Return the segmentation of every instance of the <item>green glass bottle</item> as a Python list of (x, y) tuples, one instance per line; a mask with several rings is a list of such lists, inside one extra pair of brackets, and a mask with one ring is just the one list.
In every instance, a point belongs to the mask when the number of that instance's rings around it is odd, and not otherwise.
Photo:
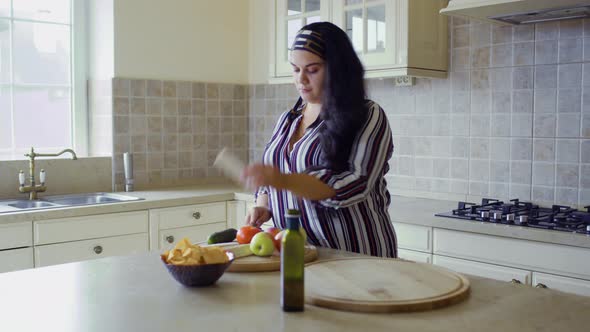
[(304, 311), (304, 239), (300, 231), (300, 215), (298, 210), (289, 210), (285, 216), (287, 228), (281, 242), (281, 304), (283, 311)]

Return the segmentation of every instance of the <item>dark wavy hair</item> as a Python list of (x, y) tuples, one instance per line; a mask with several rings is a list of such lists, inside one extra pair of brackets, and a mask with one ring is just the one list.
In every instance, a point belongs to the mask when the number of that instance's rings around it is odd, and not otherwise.
[(342, 171), (348, 169), (352, 145), (359, 131), (366, 121), (368, 116), (364, 83), (364, 69), (346, 33), (337, 26), (328, 22), (317, 22), (305, 26), (301, 29), (319, 32), (325, 43), (324, 59), (325, 63), (325, 76), (323, 90), (322, 110), (319, 115), (324, 124), (319, 133), (323, 154), (323, 164), (334, 171)]

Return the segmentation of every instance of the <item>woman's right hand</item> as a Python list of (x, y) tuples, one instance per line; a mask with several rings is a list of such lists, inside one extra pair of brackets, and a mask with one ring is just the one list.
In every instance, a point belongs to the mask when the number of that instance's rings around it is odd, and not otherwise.
[(269, 208), (261, 206), (254, 206), (248, 210), (246, 217), (246, 224), (256, 227), (260, 227), (264, 223), (271, 219), (272, 216)]

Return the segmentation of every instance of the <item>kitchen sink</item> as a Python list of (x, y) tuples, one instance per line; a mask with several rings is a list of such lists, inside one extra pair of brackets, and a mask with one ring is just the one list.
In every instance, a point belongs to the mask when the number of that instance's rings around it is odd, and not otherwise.
[(69, 207), (75, 206), (94, 205), (144, 200), (142, 198), (110, 193), (100, 192), (95, 193), (91, 193), (64, 195), (45, 196), (37, 200), (16, 199), (6, 200), (0, 200), (0, 213), (45, 209)]
[(55, 206), (55, 204), (42, 201), (17, 200), (6, 205), (20, 209), (30, 209), (48, 207)]
[(133, 201), (140, 200), (141, 198), (134, 197), (123, 195), (107, 193), (90, 193), (88, 194), (65, 195), (63, 196), (49, 196), (44, 198), (44, 202), (45, 201), (56, 204), (68, 206), (89, 205), (111, 203)]

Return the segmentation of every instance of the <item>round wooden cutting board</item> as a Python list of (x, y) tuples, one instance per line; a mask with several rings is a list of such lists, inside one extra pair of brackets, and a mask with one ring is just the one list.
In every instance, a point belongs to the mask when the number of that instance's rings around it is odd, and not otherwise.
[[(280, 271), (280, 256), (261, 257), (253, 255), (251, 256), (243, 257), (235, 259), (234, 261), (227, 270), (229, 272), (253, 272), (276, 271)], [(304, 260), (306, 263), (311, 262), (317, 259), (318, 255), (316, 247), (311, 245), (306, 245), (305, 247)]]
[(469, 293), (469, 282), (464, 276), (433, 265), (393, 259), (375, 258), (345, 258), (311, 263), (305, 267), (305, 288), (306, 302), (315, 305), (340, 310), (362, 312), (400, 312), (428, 310), (454, 304), (466, 298)]

